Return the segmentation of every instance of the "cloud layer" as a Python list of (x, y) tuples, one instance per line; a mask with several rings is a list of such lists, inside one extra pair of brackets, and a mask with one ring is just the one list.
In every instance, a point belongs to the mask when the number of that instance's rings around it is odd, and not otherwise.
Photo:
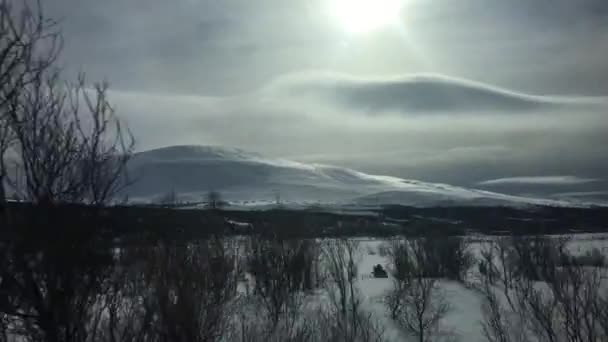
[(607, 103), (604, 98), (541, 96), (536, 96), (508, 90), (482, 83), (435, 74), (418, 74), (386, 78), (358, 78), (343, 74), (310, 73), (310, 74), (291, 75), (277, 81), (272, 88), (288, 95), (298, 97), (310, 95), (353, 110), (373, 113), (384, 112), (418, 113), (465, 112), (507, 112), (514, 113), (538, 111), (587, 109)]
[[(392, 109), (384, 115), (362, 115), (356, 104), (340, 103), (324, 85), (317, 88), (313, 86), (328, 78), (310, 72), (305, 83), (313, 96), (294, 91), (294, 84), (302, 84), (300, 76), (287, 75), (257, 91), (237, 96), (189, 96), (115, 91), (110, 95), (119, 115), (126, 119), (137, 138), (140, 150), (180, 144), (195, 144), (232, 146), (274, 157), (284, 157), (310, 163), (322, 163), (352, 168), (369, 173), (474, 187), (478, 182), (508, 177), (526, 177), (531, 173), (541, 176), (566, 175), (583, 178), (603, 178), (608, 172), (608, 136), (608, 108), (600, 98), (578, 98), (575, 102), (569, 98), (553, 97), (546, 101), (530, 101), (524, 96), (530, 108), (525, 110), (504, 106), (499, 110), (488, 109), (481, 111), (466, 110), (456, 105), (438, 112), (423, 110), (413, 113), (407, 109)], [(391, 98), (366, 82), (363, 87), (357, 89), (362, 98)], [(574, 183), (567, 191), (590, 191), (589, 187), (604, 186), (600, 183)], [(395, 78), (377, 79), (373, 82), (383, 84), (393, 82)], [(483, 99), (503, 98), (503, 93), (498, 91)], [(381, 109), (364, 111), (368, 114), (384, 113)], [(484, 91), (497, 87), (483, 86)], [(516, 193), (524, 193), (525, 189), (518, 188)], [(327, 94), (325, 99), (315, 94)], [(441, 80), (451, 78), (440, 75)], [(522, 98), (513, 95), (518, 102)], [(507, 185), (515, 190), (515, 184)], [(426, 105), (433, 107), (430, 100)], [(351, 76), (345, 79), (358, 79)]]
[(512, 177), (495, 179), (483, 181), (478, 183), (479, 185), (490, 186), (494, 185), (517, 184), (546, 185), (574, 185), (590, 183), (599, 181), (599, 179), (589, 178), (584, 178), (573, 176), (530, 176), (528, 177)]
[(84, 1), (80, 0), (54, 0), (42, 2), (48, 14), (60, 19), (65, 35), (65, 52), (62, 61), (74, 71), (84, 69), (97, 79), (108, 78), (117, 88), (125, 90), (197, 94), (232, 94), (255, 89), (282, 74), (310, 69), (323, 69), (371, 77), (424, 72), (439, 72), (537, 94), (570, 94), (607, 95), (608, 87), (608, 13), (606, 0), (465, 0), (405, 1), (402, 26), (368, 35), (352, 35), (344, 31), (328, 13), (328, 0), (221, 0), (129, 0)]
[[(608, 2), (604, 0), (433, 0), (405, 0), (401, 25), (361, 35), (346, 32), (327, 12), (328, 0), (171, 0), (107, 0), (103, 1), (55, 0), (43, 2), (48, 14), (60, 20), (65, 36), (65, 49), (60, 62), (69, 73), (85, 70), (92, 79), (108, 79), (113, 87), (112, 99), (119, 115), (126, 119), (138, 140), (139, 150), (178, 144), (209, 144), (239, 147), (277, 157), (339, 165), (371, 173), (472, 187), (481, 181), (512, 177), (567, 175), (582, 178), (604, 178), (608, 171), (608, 58)], [(601, 191), (608, 188), (607, 181), (562, 185), (559, 192)], [(517, 192), (554, 185), (509, 183), (503, 187)], [(308, 70), (329, 70), (323, 74)]]

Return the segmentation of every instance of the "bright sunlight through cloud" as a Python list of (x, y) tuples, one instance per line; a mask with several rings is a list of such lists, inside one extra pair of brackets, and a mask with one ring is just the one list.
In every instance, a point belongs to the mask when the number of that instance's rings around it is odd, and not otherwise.
[(403, 0), (331, 0), (331, 5), (330, 9), (333, 16), (345, 30), (351, 33), (363, 33), (386, 27), (398, 23)]

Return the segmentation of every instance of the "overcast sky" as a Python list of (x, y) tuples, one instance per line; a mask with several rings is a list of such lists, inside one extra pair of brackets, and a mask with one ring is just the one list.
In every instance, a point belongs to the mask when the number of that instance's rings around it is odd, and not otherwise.
[[(215, 144), (239, 147), (268, 155), (335, 164), (408, 178), (464, 184), (499, 184), (485, 181), (517, 177), (539, 177), (541, 186), (556, 186), (560, 192), (603, 188), (608, 167), (608, 0), (402, 0), (389, 23), (370, 28), (344, 26), (354, 15), (345, 0), (54, 0), (43, 2), (49, 14), (61, 20), (66, 42), (61, 62), (70, 71), (85, 70), (91, 79), (109, 79), (119, 114), (128, 121), (138, 139), (138, 148), (143, 149), (175, 144)], [(595, 182), (563, 182), (564, 177), (581, 177)], [(398, 0), (366, 1), (393, 7)]]

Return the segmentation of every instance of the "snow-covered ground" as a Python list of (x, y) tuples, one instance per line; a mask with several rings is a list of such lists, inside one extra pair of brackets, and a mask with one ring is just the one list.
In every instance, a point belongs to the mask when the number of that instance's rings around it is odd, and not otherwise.
[[(415, 339), (397, 328), (391, 320), (385, 307), (381, 301), (386, 292), (392, 287), (392, 280), (388, 278), (374, 278), (369, 276), (374, 265), (380, 264), (387, 268), (389, 261), (387, 257), (378, 252), (382, 245), (387, 243), (387, 240), (369, 238), (371, 239), (359, 239), (361, 256), (358, 266), (359, 272), (359, 285), (361, 292), (365, 299), (366, 305), (382, 323), (385, 330), (385, 337), (387, 341), (414, 341)], [(474, 342), (483, 341), (481, 321), (483, 317), (481, 310), (482, 299), (479, 292), (460, 283), (453, 281), (439, 280), (437, 290), (443, 292), (449, 303), (451, 308), (449, 312), (441, 322), (441, 331), (459, 341), (469, 341)], [(608, 234), (598, 233), (594, 234), (579, 234), (571, 236), (567, 248), (574, 254), (581, 254), (595, 247), (605, 251), (608, 247)], [(493, 238), (487, 237), (483, 239), (475, 238), (475, 242), (471, 243), (470, 248), (474, 255), (478, 256), (483, 245)], [(472, 277), (475, 277), (476, 267), (471, 270)]]
[[(386, 269), (389, 263), (388, 258), (378, 253), (378, 247), (387, 242), (386, 240), (370, 239), (361, 239), (360, 246), (363, 255), (358, 265), (360, 276), (359, 284), (361, 292), (365, 299), (366, 305), (374, 314), (384, 328), (386, 341), (407, 341), (416, 339), (399, 329), (392, 321), (382, 300), (385, 295), (393, 286), (391, 278), (374, 278), (368, 276), (375, 264), (382, 264)], [(451, 310), (441, 323), (441, 329), (444, 334), (449, 334), (457, 338), (461, 341), (482, 341), (480, 321), (481, 321), (481, 300), (478, 293), (455, 281), (439, 281), (437, 290), (443, 292), (450, 304)]]

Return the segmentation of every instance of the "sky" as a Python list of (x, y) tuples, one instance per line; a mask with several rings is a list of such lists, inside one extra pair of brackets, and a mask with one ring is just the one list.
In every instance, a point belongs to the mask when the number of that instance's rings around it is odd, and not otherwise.
[(604, 0), (262, 0), (55, 0), (42, 3), (49, 15), (60, 20), (66, 42), (60, 62), (70, 74), (84, 69), (91, 80), (108, 79), (117, 112), (135, 133), (139, 150), (179, 144), (225, 145), (272, 156), (351, 167), (363, 171), (407, 178), (519, 192), (582, 193), (608, 190), (608, 79), (608, 2)]

